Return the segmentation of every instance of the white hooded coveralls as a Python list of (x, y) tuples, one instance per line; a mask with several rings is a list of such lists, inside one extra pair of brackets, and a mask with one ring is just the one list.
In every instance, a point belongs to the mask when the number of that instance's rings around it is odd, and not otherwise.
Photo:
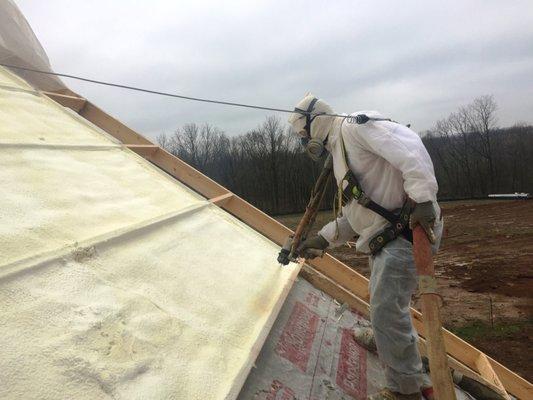
[[(338, 183), (343, 178), (347, 170), (344, 165), (340, 143), (340, 136), (342, 131), (348, 166), (355, 175), (364, 191), (373, 201), (389, 210), (400, 209), (408, 196), (417, 203), (429, 201), (435, 202), (438, 188), (431, 159), (418, 135), (405, 126), (387, 121), (370, 121), (363, 125), (356, 124), (350, 117), (341, 122), (339, 129), (333, 129), (329, 134), (327, 146), (333, 153), (334, 172)], [(333, 222), (325, 226), (319, 233), (334, 246), (341, 245), (358, 233), (357, 250), (369, 253), (368, 242), (389, 223), (383, 217), (353, 201), (343, 208), (343, 216), (338, 221), (339, 231), (336, 239), (336, 224)], [(376, 111), (361, 111), (352, 115), (365, 114), (371, 117), (382, 118)]]
[[(356, 124), (354, 118), (344, 117), (318, 116), (311, 125), (311, 138), (325, 141), (327, 137), (326, 149), (333, 155), (333, 168), (337, 183), (341, 182), (349, 168), (355, 175), (365, 193), (375, 202), (389, 210), (400, 210), (408, 196), (417, 203), (433, 201), (437, 215), (441, 213), (436, 202), (438, 188), (431, 159), (418, 135), (406, 126), (388, 121), (369, 121), (364, 124)], [(412, 393), (429, 384), (429, 379), (422, 372), (422, 366), (416, 342), (418, 337), (412, 325), (409, 309), (411, 297), (417, 286), (417, 279), (412, 252), (412, 244), (400, 236), (385, 246), (377, 255), (370, 257), (371, 275), (370, 283), (371, 307), (371, 319), (380, 359), (386, 366), (387, 385), (391, 390), (403, 393)], [(339, 246), (355, 236), (359, 236), (356, 244), (357, 250), (368, 253), (370, 240), (389, 223), (384, 218), (353, 200), (342, 209), (342, 216), (324, 226), (319, 233), (332, 247)], [(288, 121), (298, 133), (305, 126), (305, 118), (293, 113)], [(320, 99), (315, 105), (313, 112), (333, 113), (332, 108)], [(314, 95), (307, 95), (296, 107), (306, 110)], [(360, 111), (351, 115), (363, 114), (376, 118), (383, 118), (375, 111)], [(439, 222), (434, 229), (439, 243), (443, 225)], [(345, 157), (341, 143), (341, 134), (344, 141)]]
[[(332, 154), (334, 173), (337, 183), (342, 180), (349, 168), (355, 175), (366, 194), (376, 203), (389, 210), (401, 209), (407, 196), (418, 203), (429, 201), (434, 202), (438, 215), (439, 211), (436, 201), (438, 188), (431, 159), (419, 136), (409, 128), (397, 123), (386, 121), (370, 121), (364, 124), (356, 124), (354, 118), (342, 117), (317, 116), (311, 126), (312, 139), (327, 140), (326, 149)], [(357, 249), (362, 252), (369, 253), (368, 241), (389, 223), (383, 217), (353, 201), (343, 207), (342, 215), (338, 220), (338, 233), (334, 221), (328, 224), (319, 232), (333, 247), (341, 245), (358, 234)], [(304, 128), (305, 118), (297, 114), (292, 114), (288, 121), (297, 132)], [(332, 109), (322, 99), (315, 104), (314, 112), (334, 113)], [(306, 110), (314, 95), (307, 95), (296, 107)], [(351, 115), (365, 114), (370, 117), (383, 118), (377, 111), (359, 111)], [(345, 144), (346, 156), (344, 158), (341, 143), (341, 134)]]

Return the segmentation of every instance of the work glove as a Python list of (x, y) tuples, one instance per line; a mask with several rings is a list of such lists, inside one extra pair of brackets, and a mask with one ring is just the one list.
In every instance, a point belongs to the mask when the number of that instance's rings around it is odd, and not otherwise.
[(320, 235), (316, 235), (301, 242), (296, 250), (297, 256), (307, 259), (312, 259), (323, 254), (324, 251), (329, 245), (328, 241), (321, 236)]
[(436, 218), (436, 213), (432, 201), (426, 201), (428, 202), (417, 203), (411, 213), (409, 221), (409, 225), (410, 229), (414, 229), (416, 225), (420, 224), (424, 230), (430, 242), (434, 244), (436, 240), (433, 230)]

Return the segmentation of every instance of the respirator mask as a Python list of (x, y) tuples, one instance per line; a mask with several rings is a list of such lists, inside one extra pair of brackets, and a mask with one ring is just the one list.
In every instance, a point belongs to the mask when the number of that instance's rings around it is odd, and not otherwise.
[(327, 142), (327, 136), (325, 140), (315, 139), (311, 138), (311, 125), (313, 121), (319, 114), (317, 114), (312, 117), (311, 118), (311, 114), (318, 99), (319, 98), (314, 98), (310, 103), (307, 110), (296, 108), (293, 110), (300, 113), (306, 118), (306, 123), (303, 130), (297, 133), (299, 134), (301, 143), (305, 148), (307, 155), (314, 161), (318, 161), (327, 153), (325, 146)]
[(327, 143), (327, 138), (324, 142), (318, 139), (311, 139), (308, 137), (303, 137), (303, 135), (300, 139), (301, 144), (304, 146), (306, 154), (310, 157), (313, 161), (318, 162), (327, 152), (325, 148), (325, 144)]

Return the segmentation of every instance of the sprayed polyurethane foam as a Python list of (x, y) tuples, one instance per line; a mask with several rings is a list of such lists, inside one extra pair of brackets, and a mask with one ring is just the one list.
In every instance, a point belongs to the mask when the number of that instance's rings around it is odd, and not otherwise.
[(13, 89), (0, 88), (0, 244), (0, 399), (222, 399), (236, 396), (298, 271), (295, 264), (281, 269), (276, 262), (277, 246), (237, 220), (66, 110), (42, 96), (15, 90), (28, 88), (0, 68), (0, 82), (11, 85)]

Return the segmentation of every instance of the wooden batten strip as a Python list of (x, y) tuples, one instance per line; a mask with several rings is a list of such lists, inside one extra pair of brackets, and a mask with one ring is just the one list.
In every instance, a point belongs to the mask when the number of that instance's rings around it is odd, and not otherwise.
[[(490, 362), (485, 354), (481, 353), (478, 358), (476, 362), (477, 369), (481, 375), (490, 382), (500, 389), (500, 391), (505, 391), (504, 387), (498, 376), (495, 372)], [(510, 400), (510, 398), (507, 394), (506, 398)]]
[[(487, 356), (478, 349), (447, 330), (443, 328), (443, 334), (445, 345), (447, 352), (473, 370), (478, 372), (486, 381), (493, 382), (495, 376), (499, 379), (503, 386), (507, 391), (520, 399), (533, 398), (533, 386), (526, 380), (493, 359)], [(422, 319), (422, 314), (416, 310), (411, 309), (413, 323), (416, 329), (422, 337), (425, 337), (425, 330)], [(483, 369), (479, 369), (479, 358), (482, 354), (489, 362), (484, 364)]]
[[(495, 385), (491, 382), (486, 379), (481, 375), (468, 367), (453, 357), (448, 355), (448, 366), (454, 370), (459, 372), (465, 376), (480, 382), (502, 396), (504, 398), (510, 398), (506, 391), (502, 388)], [(421, 337), (420, 336), (418, 345), (421, 355), (427, 357), (427, 340)]]
[[(174, 156), (159, 146), (155, 151), (145, 158), (156, 165), (163, 170), (205, 197), (208, 199), (217, 197), (228, 193), (228, 190), (178, 158)], [(136, 152), (138, 149), (133, 148)], [(140, 151), (139, 154), (143, 155)]]
[[(108, 115), (89, 101), (80, 111), (81, 115), (128, 146), (134, 151), (207, 198), (212, 199), (221, 198), (228, 194), (228, 190), (176, 157), (159, 147), (154, 150), (145, 146), (135, 147), (131, 145), (153, 145), (153, 143)], [(315, 286), (341, 301), (345, 301), (356, 310), (363, 309), (369, 297), (367, 279), (330, 255), (327, 255), (321, 259), (315, 259), (310, 262), (313, 271), (319, 274), (312, 275), (303, 270), (302, 274), (307, 276)], [(485, 356), (488, 362), (478, 366), (481, 352), (448, 331), (444, 330), (444, 339), (448, 353), (472, 370), (484, 369), (482, 373), (488, 377), (492, 373), (486, 366), (491, 365), (496, 376), (500, 379), (507, 391), (521, 399), (533, 398), (533, 386), (527, 381), (492, 359)], [(234, 195), (220, 202), (220, 206), (276, 243), (282, 245), (286, 238), (292, 231), (238, 196)], [(420, 313), (412, 309), (413, 321), (417, 330), (424, 336), (424, 331)]]
[(63, 106), (71, 109), (78, 113), (82, 110), (86, 103), (86, 99), (79, 97), (68, 95), (51, 92), (41, 92), (45, 95)]
[(237, 195), (234, 195), (227, 203), (222, 206), (223, 209), (229, 212), (279, 245), (282, 245), (288, 235), (292, 234), (292, 231), (260, 210), (248, 203)]
[(227, 193), (213, 198), (209, 199), (209, 202), (216, 205), (221, 206), (227, 203), (227, 202), (230, 198), (234, 196), (234, 194), (230, 192)]
[(143, 148), (155, 149), (159, 148), (159, 146), (151, 144), (149, 145), (140, 144), (142, 145), (136, 144), (124, 144), (124, 146), (125, 146), (132, 149), (145, 149)]
[(154, 155), (155, 153), (159, 148), (159, 146), (155, 145), (143, 145), (131, 144), (127, 144), (124, 146), (128, 148), (128, 149), (132, 150), (141, 156), (145, 158), (148, 158)]
[(124, 143), (135, 144), (142, 144), (153, 145), (153, 143), (117, 120), (104, 112), (93, 104), (87, 101), (84, 107), (80, 110), (79, 114), (86, 119)]

